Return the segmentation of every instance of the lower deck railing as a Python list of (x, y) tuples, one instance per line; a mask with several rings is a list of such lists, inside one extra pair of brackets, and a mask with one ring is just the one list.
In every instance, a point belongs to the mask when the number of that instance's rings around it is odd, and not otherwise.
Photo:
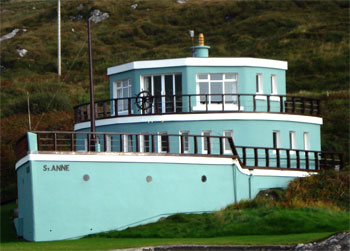
[[(148, 153), (168, 155), (184, 155), (216, 157), (226, 157), (237, 158), (240, 162), (243, 168), (254, 169), (274, 169), (316, 171), (333, 168), (340, 169), (344, 168), (343, 154), (339, 153), (290, 149), (259, 147), (235, 146), (232, 138), (223, 136), (213, 136), (180, 134), (113, 133), (95, 132), (97, 133), (85, 132), (33, 132), (36, 136), (36, 142), (38, 152), (117, 152)], [(28, 148), (28, 140), (26, 136), (17, 142), (16, 153), (18, 159), (26, 155)]]

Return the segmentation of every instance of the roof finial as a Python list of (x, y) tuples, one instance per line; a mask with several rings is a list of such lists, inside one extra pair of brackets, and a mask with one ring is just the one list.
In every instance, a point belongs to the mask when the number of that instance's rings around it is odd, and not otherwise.
[(203, 33), (200, 33), (199, 36), (199, 46), (204, 46), (204, 37)]

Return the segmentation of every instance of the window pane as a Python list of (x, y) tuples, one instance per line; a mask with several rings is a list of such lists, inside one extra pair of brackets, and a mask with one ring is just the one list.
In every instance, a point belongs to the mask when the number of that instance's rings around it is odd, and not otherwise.
[(222, 80), (223, 78), (223, 74), (217, 73), (213, 74), (210, 74), (210, 80)]
[(149, 139), (149, 135), (144, 135), (143, 138), (144, 140), (143, 145), (144, 143), (143, 147), (144, 147), (143, 151), (146, 152), (150, 152), (150, 146), (149, 142), (150, 143)]
[(168, 135), (162, 135), (161, 138), (161, 151), (164, 152), (168, 152)]
[(209, 79), (208, 78), (208, 74), (198, 74), (197, 77), (198, 75), (198, 79), (203, 80)]
[(149, 77), (145, 77), (144, 80), (144, 90), (149, 91), (151, 93), (152, 93), (151, 84), (151, 76), (147, 76)]
[(132, 135), (128, 135), (128, 152), (133, 152), (133, 144)]
[(127, 87), (122, 89), (123, 91), (123, 97), (126, 98), (129, 96), (129, 90)]
[(182, 78), (181, 74), (177, 74), (176, 76), (175, 74), (175, 94), (177, 95), (176, 100), (176, 112), (181, 112), (182, 110), (182, 97), (180, 96), (178, 96), (182, 94)]
[(258, 94), (259, 90), (259, 75), (256, 75), (256, 91)]
[(189, 150), (189, 136), (188, 138), (189, 132), (181, 132), (181, 133), (183, 136), (183, 142), (184, 152), (188, 152)]
[(236, 79), (236, 74), (226, 73), (225, 75), (225, 79)]
[(203, 150), (207, 151), (208, 149), (207, 138), (205, 137), (210, 136), (211, 132), (210, 134), (210, 131), (204, 131), (203, 134), (204, 138), (203, 136)]
[[(227, 138), (225, 138), (224, 150), (225, 149), (227, 151), (231, 150), (231, 148), (229, 142)], [(224, 131), (224, 136), (227, 137), (231, 137), (232, 139), (233, 135), (233, 131)]]
[[(209, 83), (207, 82), (200, 82), (199, 85), (199, 94), (209, 94)], [(201, 103), (205, 103), (205, 96), (200, 96), (200, 101)]]
[(231, 95), (227, 95), (229, 94), (233, 94), (237, 93), (237, 86), (236, 82), (225, 82), (224, 90), (225, 96), (225, 103), (237, 103), (237, 96)]
[(154, 95), (156, 96), (160, 96), (161, 94), (161, 76), (154, 76)]
[(123, 87), (127, 87), (128, 85), (128, 80), (125, 80), (122, 82), (123, 84), (122, 83)]
[[(221, 103), (222, 101), (222, 97), (221, 95), (223, 92), (222, 82), (211, 82), (211, 100), (212, 103)], [(216, 96), (212, 94), (221, 94)]]

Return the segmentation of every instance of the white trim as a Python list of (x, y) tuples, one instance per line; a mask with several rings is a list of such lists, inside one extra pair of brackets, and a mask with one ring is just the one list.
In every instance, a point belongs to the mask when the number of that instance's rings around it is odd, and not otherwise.
[(232, 164), (232, 158), (208, 157), (203, 156), (198, 157), (188, 156), (172, 156), (150, 155), (146, 155), (142, 153), (93, 153), (77, 154), (76, 152), (72, 154), (61, 153), (49, 154), (45, 154), (35, 153), (29, 154), (16, 163), (16, 170), (24, 164), (29, 161), (61, 161), (84, 162), (124, 162), (137, 163), (141, 162), (148, 163), (172, 163), (195, 164), (207, 164), (211, 165), (224, 164)]
[[(257, 100), (267, 100), (267, 96), (261, 95), (256, 95), (255, 98)], [(260, 92), (259, 94), (261, 94)]]
[(270, 77), (271, 85), (271, 94), (274, 95), (278, 94), (278, 90), (277, 77), (275, 74), (271, 74), (271, 79)]
[(274, 170), (268, 169), (270, 170), (254, 169), (251, 170), (247, 169), (243, 169), (237, 159), (233, 159), (233, 164), (235, 164), (240, 172), (247, 175), (258, 176), (269, 176), (288, 177), (307, 177), (313, 175), (318, 173), (316, 172), (299, 171), (281, 170)]
[(304, 132), (303, 136), (304, 146), (304, 150), (310, 150), (310, 133), (308, 132)]
[[(223, 146), (224, 153), (232, 153), (232, 151), (229, 145), (227, 145), (226, 140), (227, 139), (224, 139)], [(227, 137), (232, 137), (233, 142), (234, 140), (234, 131), (232, 130), (224, 130), (223, 135), (223, 136), (227, 136), (224, 134), (227, 132), (231, 133), (229, 134), (231, 135)], [(228, 148), (226, 151), (226, 147)]]
[[(281, 141), (280, 130), (273, 130), (273, 134), (276, 133), (276, 148), (281, 148)], [(273, 141), (272, 147), (274, 147), (274, 143)], [(275, 153), (275, 149), (273, 152)]]
[[(161, 131), (163, 132), (158, 132), (158, 153), (167, 153), (166, 151), (162, 151), (163, 146), (162, 137), (163, 136), (167, 136), (167, 141), (169, 141), (168, 133), (165, 131)], [(167, 142), (169, 143), (171, 142)]]
[[(264, 93), (263, 82), (263, 77), (262, 73), (257, 73), (256, 76), (256, 81), (259, 81), (257, 82), (256, 83), (256, 87), (258, 87), (258, 90), (256, 90), (256, 94), (262, 94)], [(265, 97), (266, 100), (266, 96), (262, 96)]]
[[(184, 135), (183, 139), (184, 138), (183, 144), (184, 150), (184, 152), (185, 154), (190, 152), (190, 150), (189, 137), (185, 135), (189, 135), (190, 132), (187, 130), (182, 130), (184, 131), (179, 131), (180, 136), (181, 135)], [(181, 151), (181, 137), (179, 137), (179, 154)], [(186, 139), (187, 137), (187, 141), (188, 149), (186, 150)]]
[(208, 157), (176, 156), (159, 156), (145, 155), (141, 153), (96, 153), (76, 154), (78, 153), (70, 154), (62, 154), (58, 153), (54, 154), (37, 154), (31, 153), (26, 156), (16, 163), (16, 170), (29, 161), (56, 161), (63, 162), (61, 161), (82, 162), (122, 162), (139, 163), (141, 162), (146, 163), (166, 163), (189, 164), (202, 164), (211, 165), (226, 164), (230, 165), (234, 164), (240, 172), (246, 175), (261, 176), (269, 176), (292, 177), (306, 177), (317, 173), (315, 172), (298, 171), (278, 170), (265, 170), (255, 169), (253, 170), (243, 169), (237, 159)]
[[(174, 114), (156, 115), (138, 116), (134, 116), (118, 118), (113, 118), (96, 120), (96, 126), (102, 126), (118, 124), (135, 123), (152, 123), (157, 122), (180, 121), (185, 121), (226, 120), (253, 120), (280, 121), (297, 122), (314, 124), (323, 125), (323, 119), (319, 117), (308, 116), (304, 115), (300, 115), (265, 113), (248, 113), (234, 112), (232, 113), (213, 113), (195, 114), (191, 113), (187, 114)], [(90, 121), (79, 123), (74, 125), (74, 131), (90, 128)]]
[(201, 146), (202, 144), (202, 152), (203, 154), (207, 154), (208, 152), (208, 150), (209, 148), (211, 151), (212, 147), (211, 140), (209, 137), (209, 145), (207, 145), (207, 149), (208, 148), (206, 151), (205, 149), (205, 145), (207, 141), (206, 142), (207, 138), (208, 137), (204, 137), (206, 132), (207, 133), (209, 134), (206, 136), (211, 136), (212, 132), (211, 130), (203, 130), (201, 134), (203, 136), (202, 139)]
[(296, 131), (289, 131), (289, 137), (290, 149), (297, 149), (296, 142)]
[(124, 64), (111, 67), (107, 68), (107, 75), (111, 75), (127, 71), (139, 69), (145, 69), (162, 68), (169, 67), (192, 66), (221, 66), (236, 67), (242, 66), (253, 67), (257, 67), (272, 68), (286, 70), (288, 69), (288, 62), (284, 61), (266, 59), (254, 58), (221, 58), (209, 57), (207, 58), (184, 58), (172, 59), (156, 60), (136, 61)]

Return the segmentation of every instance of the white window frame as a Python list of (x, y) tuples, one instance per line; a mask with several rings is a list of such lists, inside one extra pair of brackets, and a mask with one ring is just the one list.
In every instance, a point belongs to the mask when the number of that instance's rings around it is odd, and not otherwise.
[[(133, 152), (133, 141), (132, 136), (134, 135), (123, 135), (123, 142), (124, 140), (123, 149), (124, 147), (123, 152)], [(129, 140), (132, 143), (130, 144), (129, 145)], [(128, 148), (131, 146), (131, 149)]]
[[(208, 152), (209, 151), (205, 149), (206, 139), (206, 137), (202, 137), (202, 152), (203, 154), (207, 154)], [(206, 132), (207, 133), (209, 134), (206, 136), (211, 136), (212, 131), (210, 130), (203, 130), (202, 132), (202, 136), (205, 136)], [(211, 144), (210, 145), (211, 147)]]
[[(127, 98), (132, 96), (131, 81), (130, 77), (129, 79), (125, 79), (113, 81), (113, 97), (114, 99), (123, 98)], [(128, 102), (127, 100), (122, 100), (118, 102), (118, 111), (114, 111), (115, 114), (116, 112), (120, 115), (124, 115), (128, 113), (128, 108), (126, 109), (124, 109), (124, 104)], [(128, 90), (128, 96), (126, 97), (123, 96), (121, 97), (118, 96), (118, 90), (122, 89), (121, 93), (125, 93), (123, 91), (123, 89), (127, 88)], [(127, 81), (127, 86), (125, 87), (118, 87), (119, 84), (122, 84)], [(122, 107), (122, 109), (119, 108)]]
[(106, 139), (105, 145), (106, 145), (105, 153), (106, 152), (112, 152), (112, 135), (106, 135), (105, 139)]
[(293, 150), (297, 149), (296, 148), (296, 132), (294, 131), (289, 131), (289, 148)]
[(310, 150), (310, 133), (308, 132), (304, 132), (303, 136), (304, 142), (304, 150), (306, 150), (306, 151)]
[(88, 137), (84, 138), (84, 147), (83, 151), (87, 152), (88, 150), (88, 138), (86, 138)]
[[(273, 135), (276, 134), (276, 148), (281, 148), (281, 141), (280, 130), (273, 130)], [(273, 141), (272, 144), (273, 149), (274, 147), (274, 140), (272, 136)], [(275, 153), (275, 150), (274, 151)]]
[[(232, 153), (232, 151), (229, 144), (228, 140), (225, 139), (224, 142), (224, 153)], [(223, 132), (223, 136), (231, 137), (233, 141), (234, 139), (234, 134), (233, 130), (226, 130)], [(230, 135), (225, 135), (228, 134)]]
[(277, 95), (278, 93), (277, 78), (278, 77), (274, 74), (272, 74), (271, 77), (271, 94), (273, 95)]
[[(180, 131), (180, 133), (179, 131), (180, 135), (185, 135), (183, 134), (188, 135), (183, 137), (184, 139), (183, 143), (184, 147), (184, 153), (188, 153), (190, 152), (189, 137), (190, 136), (188, 136), (190, 132), (188, 131)], [(179, 137), (179, 153), (181, 153), (181, 137)], [(186, 143), (187, 145), (187, 150), (186, 147)], [(187, 144), (186, 142), (187, 140)]]
[(261, 73), (257, 73), (256, 76), (256, 94), (261, 94), (265, 93), (263, 91), (263, 75)]
[[(151, 152), (151, 140), (150, 142), (151, 135), (140, 135), (140, 152)], [(146, 136), (150, 137), (148, 139), (148, 145), (149, 151), (145, 151), (145, 136)], [(147, 132), (143, 134), (148, 134)]]
[[(208, 109), (211, 110), (221, 110), (222, 108), (222, 102), (217, 103), (213, 103), (212, 101), (211, 90), (211, 83), (214, 82), (222, 82), (221, 89), (221, 94), (226, 94), (225, 91), (225, 84), (228, 83), (233, 82), (235, 85), (235, 92), (232, 94), (238, 94), (238, 73), (232, 72), (227, 72), (225, 73), (221, 72), (219, 73), (197, 73), (196, 76), (196, 92), (198, 95), (201, 94), (200, 91), (200, 84), (206, 82), (208, 83)], [(233, 103), (229, 100), (227, 104), (225, 95), (223, 101), (225, 110), (236, 110), (238, 109), (237, 98), (236, 96), (232, 96)], [(202, 96), (197, 96), (196, 102), (196, 106), (192, 108), (195, 110), (205, 110), (206, 108), (206, 103), (202, 104), (201, 101), (201, 97)], [(210, 75), (212, 74), (221, 74), (222, 76), (222, 80), (211, 80)], [(207, 79), (200, 79), (199, 76), (202, 75), (207, 75)], [(226, 75), (234, 75), (234, 79), (227, 78), (226, 79)]]
[[(163, 151), (162, 149), (163, 147), (162, 136), (167, 135), (169, 134), (166, 132), (158, 132), (158, 153), (167, 153), (167, 151)], [(169, 141), (169, 136), (168, 139)], [(170, 142), (169, 143), (170, 145)]]

